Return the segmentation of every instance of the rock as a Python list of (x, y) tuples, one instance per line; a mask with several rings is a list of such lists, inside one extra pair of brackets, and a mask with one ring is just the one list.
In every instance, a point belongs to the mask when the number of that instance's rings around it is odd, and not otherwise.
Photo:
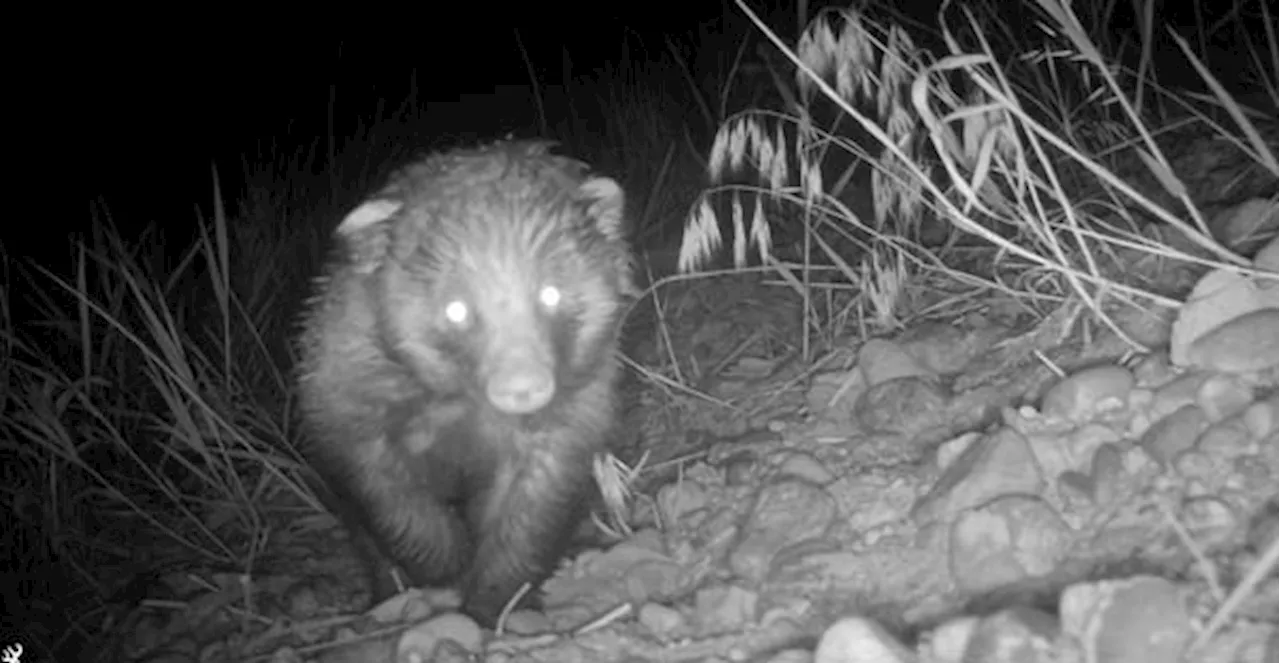
[(1093, 478), (1081, 472), (1072, 470), (1060, 474), (1057, 479), (1057, 492), (1061, 499), (1070, 504), (1088, 505), (1095, 501), (1096, 487)]
[[(1238, 457), (1231, 461), (1223, 463), (1225, 469), (1218, 483), (1210, 487), (1215, 493), (1231, 499), (1233, 507), (1241, 506), (1241, 498), (1248, 500), (1268, 493), (1275, 494), (1278, 456), (1274, 450), (1266, 457), (1265, 452)], [(1254, 450), (1259, 448), (1255, 442)]]
[(1096, 450), (1091, 465), (1090, 477), (1093, 481), (1095, 503), (1099, 505), (1108, 505), (1122, 492), (1128, 475), (1126, 469), (1123, 452), (1116, 445), (1110, 444), (1104, 444)]
[(868, 387), (861, 372), (855, 369), (850, 371), (836, 371), (820, 373), (811, 378), (810, 386), (805, 395), (809, 410), (822, 418), (838, 422), (847, 422), (851, 420), (855, 402)]
[(409, 629), (402, 634), (397, 645), (396, 663), (427, 663), (437, 660), (468, 660), (440, 658), (440, 649), (453, 650), (459, 648), (467, 654), (477, 655), (482, 651), (483, 635), (479, 626), (467, 616), (454, 613), (439, 616)]
[(734, 487), (751, 485), (758, 478), (761, 468), (754, 453), (743, 451), (731, 455), (717, 463), (724, 471), (724, 481), (726, 486)]
[[(1264, 353), (1265, 348), (1276, 348), (1277, 298), (1274, 282), (1261, 283), (1232, 269), (1222, 268), (1210, 272), (1200, 279), (1181, 308), (1171, 330), (1170, 357), (1176, 366), (1203, 366), (1235, 372), (1256, 362), (1275, 362), (1275, 351)], [(1246, 316), (1251, 320), (1245, 323), (1226, 324)], [(1212, 338), (1199, 341), (1212, 331)], [(1264, 309), (1271, 310), (1269, 314), (1257, 312)], [(1267, 329), (1272, 331), (1270, 337), (1264, 335)]]
[(1156, 391), (1154, 399), (1150, 407), (1151, 418), (1158, 419), (1171, 413), (1186, 405), (1196, 403), (1197, 395), (1202, 384), (1214, 374), (1198, 371), (1183, 375), (1165, 384)]
[(1243, 411), (1254, 399), (1252, 389), (1237, 379), (1229, 375), (1214, 375), (1203, 382), (1197, 391), (1197, 402), (1211, 423), (1220, 421)]
[(1167, 354), (1163, 353), (1155, 353), (1144, 356), (1133, 368), (1133, 372), (1137, 386), (1154, 389), (1159, 387), (1174, 379), (1175, 375)]
[(1137, 413), (1142, 413), (1149, 410), (1154, 401), (1155, 394), (1152, 390), (1138, 387), (1131, 390), (1127, 404), (1128, 409)]
[(991, 324), (979, 316), (954, 324), (935, 322), (928, 322), (910, 326), (898, 340), (899, 346), (933, 375), (950, 375), (960, 373), (975, 358), (981, 355), (1008, 332), (1006, 328)]
[(1177, 661), (1195, 632), (1177, 587), (1162, 578), (1147, 576), (1137, 576), (1129, 579), (1071, 586), (1065, 591), (1061, 600), (1061, 615), (1064, 631), (1079, 639), (1087, 652), (1088, 659), (1097, 663), (1128, 663), (1136, 661)]
[(663, 535), (656, 529), (648, 528), (639, 531), (626, 540), (606, 550), (592, 550), (578, 558), (574, 565), (581, 567), (583, 573), (592, 574), (605, 574), (623, 570), (637, 563), (653, 560), (662, 561), (670, 561), (663, 539)]
[(814, 663), (914, 663), (916, 659), (912, 652), (890, 635), (878, 624), (871, 620), (859, 617), (846, 617), (838, 621), (827, 629), (820, 640), (814, 655)]
[(963, 616), (949, 620), (934, 630), (926, 640), (922, 641), (921, 650), (925, 660), (934, 663), (964, 663), (968, 660), (964, 657), (980, 621), (979, 617)]
[(969, 432), (945, 442), (937, 448), (935, 455), (937, 469), (944, 471), (974, 443), (981, 438), (981, 434), (976, 432)]
[(972, 444), (942, 475), (929, 493), (920, 499), (912, 511), (912, 517), (919, 522), (946, 518), (1004, 495), (1039, 495), (1044, 485), (1044, 479), (1026, 440), (1022, 435), (1009, 428), (1002, 428), (997, 432)]
[[(283, 610), (291, 619), (300, 621), (321, 615), (328, 614), (327, 610), (342, 603), (342, 594), (347, 590), (332, 574), (322, 574), (301, 582), (291, 581), (279, 597)], [(424, 618), (431, 614), (429, 610), (421, 610), (412, 616)]]
[(872, 580), (868, 578), (868, 570), (862, 565), (863, 560), (858, 554), (847, 551), (813, 552), (788, 558), (780, 573), (786, 573), (793, 568), (802, 568), (805, 579), (817, 584), (816, 586), (847, 585), (855, 585)]
[(685, 575), (682, 566), (670, 560), (649, 560), (637, 562), (624, 572), (621, 585), (626, 591), (625, 597), (629, 600), (635, 602), (667, 597), (675, 595), (681, 587)]
[(1000, 611), (981, 620), (974, 631), (966, 649), (964, 661), (981, 661), (985, 663), (1041, 663), (1050, 659), (1040, 656), (1052, 649), (1059, 634), (1060, 626), (1057, 618), (1041, 611), (1026, 607), (1015, 607)]
[(1173, 461), (1173, 468), (1183, 479), (1210, 479), (1217, 472), (1214, 461), (1206, 454), (1196, 449), (1189, 449), (1178, 454)]
[(952, 526), (949, 552), (952, 580), (963, 593), (976, 594), (1012, 585), (1027, 578), (1036, 578), (1050, 574), (1065, 553), (1071, 530), (1050, 506), (1038, 498), (1009, 495), (961, 515)]
[(780, 477), (795, 478), (819, 486), (824, 486), (835, 479), (831, 472), (811, 454), (795, 451), (787, 451), (780, 455), (776, 460), (778, 467), (777, 473)]
[(846, 476), (827, 486), (827, 491), (835, 500), (844, 524), (856, 532), (865, 532), (876, 527), (905, 519), (918, 495), (915, 482), (894, 477), (868, 473), (863, 475)]
[(558, 622), (576, 612), (604, 611), (622, 601), (641, 603), (658, 598), (674, 596), (685, 589), (685, 572), (679, 561), (668, 555), (663, 537), (656, 530), (646, 529), (606, 550), (589, 550), (576, 557), (568, 568), (546, 580), (541, 587), (543, 608)]
[(965, 390), (955, 395), (948, 404), (948, 415), (952, 421), (951, 425), (942, 427), (949, 434), (934, 441), (940, 442), (947, 437), (953, 436), (962, 432), (983, 429), (1000, 420), (1001, 411), (1011, 403), (1011, 395), (993, 385), (984, 385)]
[(1105, 365), (1082, 370), (1060, 381), (1048, 390), (1042, 400), (1041, 411), (1044, 416), (1080, 423), (1088, 422), (1099, 410), (1121, 406), (1128, 401), (1129, 392), (1135, 385), (1134, 376), (1125, 368), (1113, 365)]
[(1242, 415), (1242, 419), (1254, 439), (1260, 439), (1267, 436), (1274, 436), (1277, 430), (1278, 418), (1277, 401), (1273, 393), (1272, 398), (1256, 402), (1250, 405)]
[(1168, 467), (1178, 453), (1193, 447), (1200, 435), (1208, 426), (1208, 420), (1201, 408), (1196, 405), (1188, 404), (1159, 420), (1147, 430), (1139, 444), (1149, 455), (1163, 466)]
[(767, 663), (812, 663), (813, 659), (813, 654), (807, 650), (799, 649), (787, 649), (778, 652), (769, 658)]
[(529, 636), (549, 632), (554, 630), (554, 625), (547, 615), (536, 610), (520, 609), (511, 612), (508, 616), (504, 625), (505, 631), (512, 634)]
[(1247, 426), (1241, 417), (1234, 417), (1213, 425), (1203, 432), (1198, 439), (1197, 448), (1207, 454), (1222, 459), (1233, 459), (1241, 456), (1252, 455), (1258, 451)]
[[(340, 640), (340, 644), (321, 652), (313, 658), (305, 659), (299, 655), (281, 657), (279, 650), (271, 659), (272, 663), (312, 661), (316, 663), (366, 663), (370, 661), (397, 663), (412, 663), (412, 650), (408, 659), (398, 656), (398, 637), (394, 633), (389, 637), (378, 637), (365, 639), (351, 637)], [(209, 656), (210, 652), (202, 652), (202, 655), (184, 655), (178, 658), (146, 658), (147, 663), (190, 663), (203, 660), (226, 660), (225, 651), (222, 656)]]
[[(439, 612), (440, 608), (455, 609), (461, 605), (460, 597), (456, 593), (442, 592), (414, 588), (390, 597), (370, 610), (369, 615), (378, 623), (401, 623), (421, 620)], [(458, 599), (454, 605), (448, 604), (450, 598)]]
[(731, 585), (710, 587), (699, 590), (695, 597), (695, 611), (703, 634), (738, 632), (756, 622), (759, 599), (757, 592)]
[(949, 394), (934, 381), (918, 377), (905, 377), (881, 382), (866, 390), (857, 400), (854, 406), (855, 417), (862, 426), (872, 431), (896, 432), (911, 436), (928, 429), (949, 426), (948, 408)]
[(1274, 368), (1280, 361), (1276, 358), (1280, 349), (1280, 308), (1261, 308), (1231, 319), (1205, 332), (1190, 343), (1186, 351), (1186, 365), (1231, 373), (1247, 373)]
[[(1214, 236), (1226, 246), (1238, 253), (1247, 254), (1257, 249), (1265, 237), (1275, 234), (1277, 221), (1275, 201), (1258, 198), (1252, 198), (1234, 206), (1226, 208), (1217, 213), (1210, 223)], [(1271, 245), (1275, 243), (1273, 238)]]
[(709, 499), (704, 488), (695, 481), (686, 480), (667, 484), (659, 490), (657, 501), (663, 522), (669, 525), (675, 525), (680, 523), (682, 519), (691, 514), (702, 511), (708, 506)]
[(770, 569), (774, 556), (780, 551), (795, 544), (822, 536), (830, 525), (836, 513), (836, 506), (832, 497), (821, 488), (805, 482), (794, 480), (785, 480), (765, 486), (758, 495), (752, 511), (743, 527), (742, 540), (730, 554), (729, 563), (732, 570), (744, 579), (757, 582), (765, 579)]
[(1254, 551), (1259, 553), (1265, 551), (1280, 531), (1280, 508), (1277, 504), (1277, 500), (1273, 498), (1258, 509), (1250, 519), (1247, 537), (1248, 544)]
[(936, 379), (936, 376), (897, 344), (883, 339), (870, 339), (860, 348), (858, 356), (858, 370), (863, 376), (867, 385), (871, 387), (893, 380), (904, 378), (922, 378), (930, 380)]
[(1267, 244), (1256, 253), (1253, 260), (1254, 268), (1264, 271), (1276, 272), (1280, 271), (1280, 237), (1273, 237)]
[(1232, 509), (1222, 500), (1212, 497), (1200, 497), (1187, 500), (1182, 509), (1182, 521), (1197, 542), (1207, 552), (1220, 549), (1231, 540), (1236, 531), (1238, 520)]
[(662, 641), (669, 641), (679, 637), (683, 637), (688, 631), (686, 620), (681, 612), (673, 608), (654, 603), (646, 603), (639, 609), (637, 618), (640, 624), (658, 639)]
[(1099, 424), (1086, 424), (1065, 432), (1028, 434), (1026, 438), (1040, 470), (1047, 477), (1052, 477), (1064, 472), (1073, 470), (1087, 471), (1097, 449), (1105, 444), (1119, 442), (1121, 438), (1112, 428)]

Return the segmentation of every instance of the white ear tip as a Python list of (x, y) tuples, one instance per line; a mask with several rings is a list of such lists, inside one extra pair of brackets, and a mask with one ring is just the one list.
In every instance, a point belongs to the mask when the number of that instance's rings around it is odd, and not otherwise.
[(360, 231), (388, 219), (400, 210), (403, 205), (400, 201), (381, 199), (367, 201), (349, 213), (340, 224), (337, 229), (337, 233), (347, 235)]
[(620, 187), (615, 180), (605, 177), (596, 177), (581, 184), (580, 191), (597, 199), (607, 199), (621, 195), (621, 191)]

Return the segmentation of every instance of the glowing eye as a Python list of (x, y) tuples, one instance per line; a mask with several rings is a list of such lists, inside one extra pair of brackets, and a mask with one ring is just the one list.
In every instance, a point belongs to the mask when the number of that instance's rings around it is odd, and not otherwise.
[(551, 309), (556, 308), (561, 300), (562, 294), (555, 286), (545, 286), (540, 291), (538, 295), (540, 303), (544, 306)]
[(451, 322), (457, 325), (463, 325), (467, 323), (469, 319), (469, 310), (465, 302), (455, 300), (446, 305), (444, 312), (447, 319)]

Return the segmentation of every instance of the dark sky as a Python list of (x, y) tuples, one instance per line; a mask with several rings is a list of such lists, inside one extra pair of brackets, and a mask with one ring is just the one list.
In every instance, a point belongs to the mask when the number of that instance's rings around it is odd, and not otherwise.
[[(566, 51), (573, 60), (575, 75), (587, 74), (602, 62), (619, 59), (622, 41), (641, 43), (661, 57), (666, 38), (711, 57), (732, 52), (745, 26), (722, 21), (727, 12), (739, 14), (730, 2), (673, 4), (627, 3), (612, 16), (609, 8), (591, 7), (591, 17), (556, 15), (578, 11), (571, 5), (528, 4), (528, 21), (490, 3), (476, 3), (474, 10), (487, 14), (442, 14), (431, 8), (327, 17), (328, 29), (275, 23), (257, 29), (254, 16), (228, 16), (230, 28), (202, 24), (203, 18), (175, 19), (167, 28), (143, 21), (97, 25), (98, 18), (84, 17), (87, 30), (48, 45), (48, 51), (28, 56), (41, 65), (16, 74), (29, 92), (20, 110), (31, 114), (30, 130), (48, 136), (47, 144), (71, 146), (69, 150), (46, 149), (40, 157), (44, 171), (65, 171), (74, 194), (65, 198), (85, 211), (90, 199), (103, 196), (113, 209), (134, 211), (155, 202), (187, 209), (210, 202), (210, 165), (217, 162), (224, 178), (234, 177), (241, 158), (262, 140), (296, 141), (323, 134), (331, 107), (340, 126), (372, 113), (379, 99), (400, 103), (415, 80), (421, 100), (434, 107), (432, 132), (492, 138), (530, 124), (534, 111), (511, 99), (488, 99), (496, 86), (529, 85), (529, 73), (520, 48), (522, 44), (542, 84), (558, 84)], [(772, 22), (794, 33), (794, 10), (771, 6)], [(83, 155), (85, 175), (66, 165), (68, 154)], [(931, 1), (916, 3), (919, 18), (932, 22)], [(672, 71), (673, 84), (682, 85), (679, 71)], [(467, 5), (453, 2), (453, 12)], [(720, 43), (708, 41), (720, 32)]]
[[(416, 82), (419, 97), (432, 111), (434, 131), (443, 135), (472, 133), (484, 140), (532, 123), (533, 111), (519, 101), (487, 99), (497, 86), (528, 86), (529, 76), (521, 45), (543, 84), (559, 83), (564, 53), (570, 53), (576, 75), (588, 74), (602, 62), (618, 59), (624, 35), (661, 53), (666, 36), (680, 40), (697, 27), (698, 19), (685, 13), (684, 24), (654, 29), (654, 16), (599, 16), (590, 22), (558, 27), (543, 21), (502, 25), (476, 18), (443, 17), (424, 27), (429, 10), (421, 17), (354, 17), (342, 33), (313, 31), (303, 26), (232, 32), (144, 29), (99, 31), (73, 41), (74, 57), (57, 60), (35, 86), (50, 86), (39, 98), (49, 108), (33, 110), (58, 138), (64, 138), (95, 164), (92, 175), (77, 183), (75, 201), (102, 196), (113, 209), (134, 208), (150, 201), (208, 203), (212, 162), (223, 171), (238, 170), (240, 159), (260, 141), (294, 142), (325, 133), (331, 107), (339, 129), (373, 113), (379, 101), (400, 104)], [(707, 3), (708, 15), (718, 14), (718, 3)], [(539, 11), (553, 13), (561, 10), (545, 5)]]
[[(108, 195), (132, 187), (136, 180), (202, 171), (200, 189), (207, 188), (209, 164), (213, 158), (228, 168), (259, 139), (288, 139), (285, 128), (297, 138), (325, 132), (331, 97), (338, 123), (372, 113), (381, 98), (395, 105), (403, 100), (415, 75), (425, 102), (455, 102), (464, 92), (482, 93), (499, 84), (527, 84), (514, 34), (509, 28), (460, 44), (429, 40), (328, 39), (314, 35), (275, 35), (237, 39), (233, 45), (205, 36), (173, 41), (113, 44), (68, 73), (78, 94), (95, 108), (78, 128), (93, 153), (131, 165), (126, 172), (107, 173), (99, 184)], [(458, 117), (461, 124), (484, 124), (485, 109), (477, 107)]]

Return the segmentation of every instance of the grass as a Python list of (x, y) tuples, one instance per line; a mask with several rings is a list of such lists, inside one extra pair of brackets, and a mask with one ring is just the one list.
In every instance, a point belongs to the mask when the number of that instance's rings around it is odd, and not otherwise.
[[(1117, 251), (1124, 250), (1202, 265), (1241, 267), (1247, 261), (1215, 240), (1156, 138), (1161, 131), (1140, 108), (1157, 105), (1133, 94), (1145, 93), (1209, 128), (1273, 177), (1277, 174), (1276, 156), (1243, 109), (1203, 67), (1181, 37), (1172, 37), (1213, 95), (1197, 104), (1130, 71), (1127, 79), (1102, 54), (1068, 7), (1050, 0), (1034, 5), (1037, 30), (1031, 40), (1002, 29), (995, 6), (978, 2), (976, 8), (944, 7), (941, 38), (949, 50), (936, 58), (920, 51), (897, 25), (882, 29), (857, 11), (830, 12), (813, 21), (792, 49), (756, 18), (757, 24), (798, 71), (789, 114), (749, 109), (730, 118), (717, 134), (708, 169), (713, 185), (698, 201), (684, 234), (679, 264), (693, 270), (723, 244), (731, 244), (735, 264), (744, 265), (748, 249), (806, 299), (816, 271), (858, 286), (864, 302), (886, 326), (895, 326), (884, 283), (901, 281), (901, 270), (944, 272), (949, 279), (1027, 299), (1061, 301), (1068, 293), (1121, 335), (1106, 309), (1113, 303), (1141, 307), (1176, 305), (1166, 294), (1118, 277)], [(856, 214), (839, 196), (844, 174), (830, 187), (824, 161), (832, 148), (851, 152), (854, 161), (872, 158), (873, 217)], [(1171, 210), (1132, 186), (1110, 165), (1118, 154), (1132, 157), (1179, 205)], [(893, 277), (872, 277), (849, 263), (840, 241), (877, 256), (875, 247), (893, 247)], [(872, 147), (813, 125), (814, 107), (833, 106), (872, 140)], [(995, 268), (963, 271), (946, 249), (965, 239), (991, 249)], [(808, 229), (793, 262), (772, 254), (780, 218)], [(1176, 244), (1134, 233), (1139, 215), (1165, 223), (1187, 240)], [(924, 219), (942, 222), (949, 237), (938, 252), (920, 246)], [(1258, 64), (1275, 60), (1273, 33), (1261, 44), (1250, 42)], [(748, 166), (757, 184), (720, 183)], [(1273, 70), (1260, 72), (1271, 100), (1276, 98)], [(1005, 271), (1048, 276), (1009, 283)], [(716, 199), (728, 197), (729, 214), (715, 213)], [(1082, 115), (1081, 108), (1102, 108), (1103, 116)], [(769, 202), (788, 211), (766, 215)], [(1213, 115), (1225, 115), (1231, 124), (1215, 122)], [(1045, 72), (1026, 73), (1035, 64)]]
[[(1184, 37), (1170, 31), (1168, 36), (1208, 94), (1190, 94), (1163, 88), (1153, 76), (1154, 2), (1141, 3), (1137, 34), (1113, 33), (1111, 43), (1095, 43), (1096, 27), (1116, 24), (1116, 4), (1091, 4), (1085, 22), (1059, 0), (1038, 0), (1021, 8), (1026, 19), (1017, 28), (1000, 20), (1002, 6), (981, 2), (942, 8), (939, 27), (946, 52), (934, 55), (918, 50), (898, 25), (878, 26), (872, 9), (833, 11), (814, 18), (792, 48), (740, 1), (739, 6), (796, 68), (789, 113), (748, 109), (729, 119), (718, 132), (710, 159), (710, 187), (689, 215), (679, 260), (682, 271), (694, 271), (725, 243), (731, 244), (735, 266), (743, 267), (753, 245), (762, 264), (805, 299), (805, 317), (816, 317), (811, 282), (818, 271), (858, 288), (858, 303), (883, 332), (901, 326), (896, 299), (908, 290), (904, 282), (938, 275), (987, 293), (1001, 291), (1039, 311), (1039, 324), (1059, 324), (1056, 313), (1076, 306), (1144, 352), (1112, 316), (1116, 304), (1148, 310), (1179, 305), (1169, 294), (1133, 278), (1126, 262), (1148, 256), (1211, 268), (1238, 269), (1269, 280), (1213, 234), (1157, 136), (1198, 122), (1272, 180), (1280, 176), (1275, 145), (1277, 43), (1273, 8), (1264, 3), (1234, 5), (1225, 22), (1197, 28), (1196, 39), (1202, 46), (1223, 28), (1251, 55), (1251, 84), (1262, 86), (1271, 108), (1254, 113), (1242, 106), (1210, 72)], [(867, 145), (813, 125), (819, 104), (831, 105), (873, 139), (873, 219), (861, 218), (839, 198), (846, 174), (827, 184), (829, 148), (848, 150), (856, 161), (867, 157)], [(1256, 562), (1229, 597), (1217, 594), (1217, 609), (1187, 655), (1203, 647), (1274, 568), (1277, 541)], [(1164, 205), (1129, 182), (1117, 167), (1121, 155), (1138, 162), (1171, 205)], [(801, 225), (804, 245), (798, 254), (777, 255), (771, 239), (786, 222)], [(931, 251), (920, 245), (925, 214), (946, 222), (949, 238)], [(983, 265), (963, 262), (952, 248), (965, 239), (991, 258)], [(1180, 237), (1136, 233), (1138, 215), (1164, 224)], [(843, 238), (861, 247), (864, 261), (855, 267), (836, 243)], [(1242, 15), (1252, 10), (1267, 28), (1261, 36), (1249, 31)], [(724, 182), (745, 168), (756, 184), (745, 186)], [(843, 326), (835, 317), (806, 323), (805, 330)], [(1136, 70), (1119, 65), (1130, 47), (1138, 49)], [(717, 196), (730, 198), (728, 215), (717, 215), (712, 201)], [(765, 215), (763, 200), (796, 211)], [(1251, 118), (1269, 118), (1271, 143)], [(1012, 282), (1001, 277), (1009, 272), (1038, 275)], [(1052, 301), (1050, 311), (1034, 304)]]
[[(946, 8), (946, 21), (930, 34), (875, 4), (866, 12), (823, 13), (791, 45), (741, 3), (725, 20), (742, 39), (711, 62), (678, 41), (653, 48), (626, 35), (618, 62), (538, 97), (539, 129), (624, 183), (645, 245), (666, 245), (682, 234), (681, 267), (690, 270), (727, 243), (737, 266), (753, 258), (805, 300), (805, 356), (853, 315), (879, 330), (902, 327), (911, 311), (905, 302), (922, 278), (940, 279), (972, 292), (1005, 291), (1042, 315), (1071, 301), (1108, 326), (1115, 303), (1148, 308), (1177, 304), (1166, 292), (1119, 278), (1114, 256), (1126, 250), (1207, 266), (1241, 266), (1241, 259), (1212, 237), (1161, 146), (1161, 134), (1192, 123), (1206, 127), (1275, 177), (1276, 155), (1243, 108), (1195, 58), (1225, 31), (1241, 31), (1248, 11), (1275, 25), (1267, 3), (1236, 4), (1223, 23), (1200, 25), (1190, 41), (1165, 33), (1145, 4), (1140, 28), (1097, 42), (1119, 5), (1103, 3), (1082, 19), (1054, 0), (1019, 5), (1040, 31), (1016, 30), (1001, 20), (1010, 4), (993, 0)], [(117, 653), (102, 637), (147, 587), (115, 582), (113, 578), (149, 578), (168, 567), (230, 569), (251, 577), (273, 540), (321, 509), (306, 486), (292, 428), (289, 343), (294, 315), (323, 256), (330, 227), (399, 161), (422, 148), (423, 107), (417, 91), (361, 114), (337, 115), (339, 90), (333, 89), (324, 141), (283, 133), (244, 158), (245, 187), (209, 218), (191, 219), (188, 248), (175, 258), (155, 247), (158, 229), (126, 233), (101, 210), (62, 263), (31, 263), (0, 253), (0, 377), (3, 532), (13, 565), (5, 603), (31, 659), (71, 660), (96, 649), (108, 660)], [(1198, 97), (1159, 86), (1155, 43), (1174, 44), (1203, 84)], [(1275, 117), (1275, 33), (1245, 42)], [(1136, 162), (1181, 208), (1169, 208), (1130, 184), (1117, 164)], [(598, 470), (620, 509), (636, 471), (603, 461)], [(1186, 239), (1177, 244), (1130, 231), (1139, 216), (1158, 219)], [(771, 68), (749, 65), (748, 36), (786, 59)], [(675, 378), (649, 371), (665, 388), (690, 389), (667, 343)], [(851, 301), (819, 308), (830, 283), (848, 284)], [(655, 304), (659, 337), (666, 332), (659, 279), (648, 291)], [(874, 201), (851, 200), (858, 176), (868, 178)], [(946, 48), (932, 56), (914, 44), (922, 35)], [(742, 100), (778, 99), (770, 110)], [(625, 520), (611, 519), (608, 526), (625, 533)], [(215, 177), (214, 200), (225, 200)]]
[[(325, 140), (308, 139), (292, 125), (243, 158), (243, 189), (223, 191), (215, 173), (212, 216), (190, 220), (186, 229), (161, 238), (159, 226), (140, 229), (114, 223), (104, 209), (91, 220), (66, 261), (37, 263), (0, 256), (7, 277), (0, 292), (0, 374), (3, 378), (0, 455), (6, 472), (3, 531), (12, 562), (5, 595), (9, 626), (26, 648), (24, 660), (85, 660), (98, 651), (100, 661), (123, 658), (105, 634), (130, 630), (118, 623), (165, 570), (233, 571), (247, 580), (243, 608), (252, 610), (252, 575), (270, 552), (269, 543), (306, 524), (299, 516), (324, 511), (308, 488), (293, 429), (290, 343), (298, 313), (324, 258), (331, 228), (397, 165), (418, 152), (441, 146), (422, 142), (425, 104), (412, 87), (401, 103), (380, 102), (365, 115), (340, 115), (331, 109), (351, 106), (332, 88)], [(645, 224), (642, 237), (679, 231), (680, 210), (696, 193), (697, 180), (671, 184), (672, 169), (698, 172), (686, 125), (665, 119), (689, 104), (680, 91), (656, 84), (657, 69), (624, 53), (614, 67), (571, 82), (570, 96), (544, 101), (562, 122), (545, 126), (573, 154), (592, 161), (624, 181)], [(604, 141), (586, 130), (604, 124)]]

